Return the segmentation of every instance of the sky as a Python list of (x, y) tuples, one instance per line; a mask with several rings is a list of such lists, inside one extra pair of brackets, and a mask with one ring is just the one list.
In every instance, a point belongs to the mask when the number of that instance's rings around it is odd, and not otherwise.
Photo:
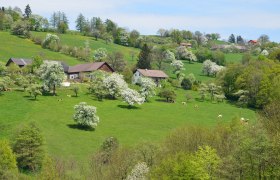
[(70, 22), (70, 29), (75, 29), (75, 21), (79, 13), (82, 13), (86, 18), (99, 17), (103, 19), (110, 19), (117, 23), (119, 27), (124, 27), (130, 30), (137, 29), (141, 34), (150, 35), (156, 35), (158, 28), (188, 30), (194, 31), (198, 30), (204, 33), (217, 33), (221, 34), (222, 39), (227, 39), (230, 34), (240, 35), (247, 40), (256, 39), (263, 34), (267, 34), (272, 41), (280, 42), (280, 0), (199, 0), (110, 0), (49, 0), (45, 1), (39, 0), (0, 0), (0, 6), (17, 6), (24, 11), (25, 6), (29, 4), (33, 13), (41, 15), (49, 19), (52, 13), (56, 11), (60, 11), (65, 12)]

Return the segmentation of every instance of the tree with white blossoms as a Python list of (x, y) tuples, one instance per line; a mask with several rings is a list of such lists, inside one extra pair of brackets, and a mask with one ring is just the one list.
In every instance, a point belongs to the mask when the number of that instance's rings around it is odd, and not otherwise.
[(182, 75), (182, 71), (185, 70), (183, 62), (180, 60), (173, 60), (171, 64), (170, 65), (175, 68), (174, 69), (173, 73), (176, 74), (178, 80)]
[(63, 81), (65, 77), (64, 70), (62, 66), (59, 62), (51, 61), (47, 61), (42, 64), (38, 70), (38, 74), (42, 80), (44, 89), (48, 91), (52, 88), (54, 96), (56, 93), (56, 87), (60, 86)]
[(154, 81), (150, 78), (141, 77), (139, 81), (141, 88), (140, 93), (145, 99), (146, 102), (149, 96), (150, 97), (151, 97), (155, 95), (155, 93), (156, 85)]
[(114, 98), (118, 97), (124, 89), (127, 89), (128, 87), (127, 83), (124, 81), (123, 76), (117, 73), (112, 73), (112, 74), (104, 79), (104, 85), (105, 87), (108, 91), (110, 96)]
[(197, 57), (190, 51), (184, 46), (180, 46), (176, 49), (176, 53), (177, 59), (188, 60), (190, 64), (193, 60), (193, 62), (197, 61)]
[(212, 75), (214, 76), (223, 69), (224, 69), (224, 66), (220, 66), (210, 60), (207, 60), (203, 62), (202, 73), (208, 76)]
[(93, 56), (94, 60), (100, 62), (107, 58), (108, 54), (107, 55), (107, 50), (104, 48), (100, 48), (98, 49), (93, 52)]
[(147, 176), (149, 172), (149, 168), (145, 162), (141, 162), (137, 164), (136, 164), (129, 175), (127, 176), (126, 180), (144, 180), (148, 178), (145, 176)]
[(268, 56), (269, 54), (269, 52), (268, 51), (264, 49), (261, 53), (261, 55)]
[(133, 106), (134, 104), (138, 104), (140, 105), (144, 103), (145, 99), (145, 98), (140, 95), (137, 91), (129, 88), (127, 88), (121, 91), (121, 96), (124, 101), (130, 105), (128, 106)]
[(42, 47), (45, 48), (49, 48), (49, 47), (51, 43), (56, 43), (57, 45), (60, 41), (60, 39), (57, 35), (48, 33), (46, 36), (46, 37), (42, 43)]
[(171, 62), (175, 60), (176, 60), (174, 53), (168, 50), (164, 51), (164, 56), (166, 60), (166, 61)]
[(74, 106), (75, 112), (73, 116), (74, 121), (78, 123), (79, 125), (87, 127), (96, 128), (98, 123), (99, 123), (99, 118), (96, 114), (97, 110), (96, 111), (96, 107), (88, 105), (87, 104), (86, 102), (82, 102)]

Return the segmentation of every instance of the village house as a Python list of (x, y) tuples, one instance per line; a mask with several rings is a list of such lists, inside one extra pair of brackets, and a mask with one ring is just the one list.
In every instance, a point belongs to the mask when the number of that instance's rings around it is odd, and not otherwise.
[(249, 40), (248, 43), (250, 45), (257, 45), (258, 43), (258, 41), (256, 40)]
[(153, 79), (158, 86), (160, 82), (160, 81), (164, 79), (167, 79), (168, 77), (163, 71), (159, 70), (155, 70), (141, 69), (137, 69), (134, 73), (133, 77), (132, 78), (132, 83), (134, 84), (138, 83), (140, 78), (143, 77), (147, 77)]
[(80, 64), (74, 66), (70, 66), (67, 73), (68, 77), (68, 79), (81, 79), (85, 77), (89, 77), (89, 74), (94, 71), (98, 70), (102, 70), (108, 72), (114, 72), (113, 68), (107, 63), (105, 62), (92, 62), (94, 63)]
[(192, 44), (191, 43), (187, 43), (183, 42), (179, 44), (181, 45), (179, 46), (183, 46), (187, 48), (192, 48)]
[[(67, 79), (72, 79), (70, 80), (77, 79), (81, 79), (87, 76), (89, 76), (90, 73), (97, 70), (102, 70), (108, 72), (114, 72), (113, 68), (107, 63), (105, 62), (96, 62), (83, 64), (79, 64), (74, 66), (70, 66), (66, 64), (66, 63), (62, 61), (50, 60), (44, 60), (44, 62), (50, 62), (54, 61), (59, 63), (63, 66), (64, 72), (67, 76)], [(21, 68), (27, 65), (31, 65), (32, 64), (32, 60), (30, 59), (14, 58), (10, 58), (6, 64), (7, 67), (13, 63), (17, 65)]]

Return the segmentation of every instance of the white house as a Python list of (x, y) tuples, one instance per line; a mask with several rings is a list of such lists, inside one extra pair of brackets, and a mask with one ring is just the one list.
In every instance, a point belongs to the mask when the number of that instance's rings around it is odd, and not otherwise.
[(143, 77), (147, 77), (153, 79), (157, 85), (158, 85), (161, 80), (168, 78), (168, 77), (163, 71), (159, 70), (155, 70), (141, 69), (137, 69), (134, 73), (132, 79), (132, 83), (135, 84), (139, 82), (139, 78)]

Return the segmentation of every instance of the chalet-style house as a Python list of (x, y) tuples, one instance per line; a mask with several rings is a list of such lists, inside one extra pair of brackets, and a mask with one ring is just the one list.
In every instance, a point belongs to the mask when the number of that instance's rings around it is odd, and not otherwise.
[(248, 43), (250, 45), (257, 45), (258, 43), (258, 41), (256, 40), (249, 40)]
[(108, 63), (104, 62), (92, 62), (94, 63), (80, 64), (74, 66), (70, 66), (67, 73), (68, 77), (68, 79), (80, 79), (86, 76), (90, 73), (97, 70), (102, 70), (108, 72), (114, 72), (114, 71), (110, 66)]
[(163, 71), (159, 70), (155, 70), (141, 69), (137, 69), (134, 73), (133, 77), (132, 78), (132, 83), (135, 84), (139, 82), (139, 78), (143, 77), (147, 77), (153, 79), (158, 86), (160, 82), (160, 81), (164, 79), (167, 79), (168, 77)]
[[(97, 70), (102, 70), (108, 72), (114, 72), (113, 68), (107, 63), (105, 62), (96, 62), (84, 64), (80, 64), (73, 66), (68, 66), (65, 62), (61, 61), (56, 61), (55, 59), (55, 62), (61, 63), (62, 67), (63, 65), (64, 72), (67, 76), (67, 78), (72, 80), (75, 79), (81, 79), (84, 77), (89, 75), (89, 73), (90, 73)], [(10, 58), (6, 64), (7, 67), (13, 63), (17, 65), (21, 68), (27, 65), (33, 64), (31, 59), (14, 58)], [(49, 61), (54, 61), (52, 60), (44, 60), (44, 62)]]
[(32, 64), (32, 60), (30, 59), (16, 58), (10, 58), (6, 64), (6, 66), (8, 66), (12, 64), (13, 63), (17, 65), (21, 68), (27, 65), (28, 65)]
[(179, 44), (181, 45), (179, 46), (183, 46), (187, 48), (192, 48), (192, 44), (191, 43), (187, 43), (183, 42)]

